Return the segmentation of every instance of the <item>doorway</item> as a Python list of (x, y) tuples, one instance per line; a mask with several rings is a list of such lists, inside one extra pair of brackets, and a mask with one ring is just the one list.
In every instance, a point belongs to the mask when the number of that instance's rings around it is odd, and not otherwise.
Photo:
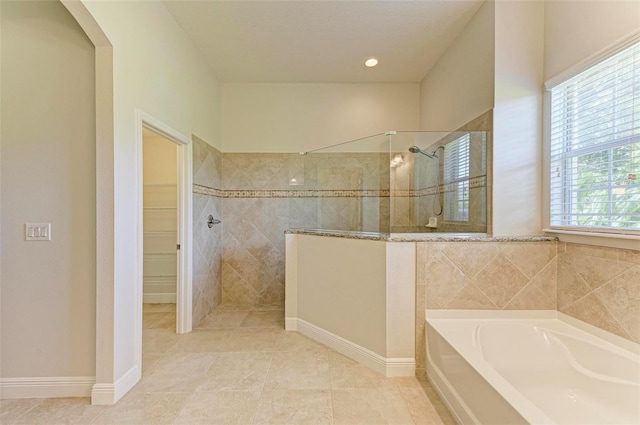
[(170, 140), (146, 128), (143, 128), (143, 329), (164, 329), (176, 332), (176, 310), (178, 269), (178, 211), (177, 160), (178, 146)]
[(138, 215), (137, 255), (136, 356), (138, 366), (142, 369), (142, 346), (144, 306), (153, 313), (147, 318), (158, 321), (150, 325), (160, 328), (171, 329), (177, 333), (189, 333), (192, 329), (192, 277), (191, 252), (192, 212), (192, 145), (190, 139), (143, 112), (137, 111), (137, 127), (136, 140), (138, 163), (137, 171)]

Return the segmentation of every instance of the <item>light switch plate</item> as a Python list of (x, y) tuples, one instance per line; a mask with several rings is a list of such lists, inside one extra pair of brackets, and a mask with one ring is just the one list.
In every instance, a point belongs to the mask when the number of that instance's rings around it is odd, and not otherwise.
[(25, 241), (51, 241), (51, 223), (25, 223)]

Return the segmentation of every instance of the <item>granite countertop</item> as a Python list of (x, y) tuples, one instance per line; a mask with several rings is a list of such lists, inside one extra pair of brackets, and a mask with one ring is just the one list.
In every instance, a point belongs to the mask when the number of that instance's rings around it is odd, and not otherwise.
[(394, 234), (370, 232), (320, 230), (300, 229), (290, 229), (284, 232), (287, 234), (296, 234), (364, 240), (371, 240), (393, 242), (414, 242), (427, 241), (450, 242), (540, 242), (557, 241), (557, 237), (537, 236), (521, 236), (493, 237), (483, 233), (436, 233)]

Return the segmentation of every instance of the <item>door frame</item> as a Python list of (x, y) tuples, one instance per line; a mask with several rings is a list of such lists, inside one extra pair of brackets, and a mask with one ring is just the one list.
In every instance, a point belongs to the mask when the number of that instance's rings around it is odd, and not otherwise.
[(178, 176), (177, 180), (178, 202), (178, 215), (177, 242), (180, 246), (177, 261), (178, 266), (176, 300), (176, 332), (180, 334), (191, 332), (192, 328), (192, 148), (191, 139), (178, 132), (157, 119), (140, 110), (136, 110), (136, 184), (137, 201), (136, 292), (136, 347), (135, 352), (138, 365), (142, 365), (143, 272), (143, 127), (175, 143), (178, 149), (177, 160)]

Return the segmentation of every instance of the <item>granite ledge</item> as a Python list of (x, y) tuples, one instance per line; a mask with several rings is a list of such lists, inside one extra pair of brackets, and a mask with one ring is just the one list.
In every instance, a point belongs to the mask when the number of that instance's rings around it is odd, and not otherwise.
[(369, 240), (392, 242), (427, 242), (431, 241), (442, 242), (551, 242), (559, 240), (555, 237), (541, 236), (516, 236), (494, 237), (479, 233), (435, 233), (417, 234), (413, 235), (409, 234), (396, 234), (398, 235), (384, 233), (348, 231), (313, 230), (300, 229), (290, 229), (285, 231), (285, 234), (295, 234), (352, 239)]

